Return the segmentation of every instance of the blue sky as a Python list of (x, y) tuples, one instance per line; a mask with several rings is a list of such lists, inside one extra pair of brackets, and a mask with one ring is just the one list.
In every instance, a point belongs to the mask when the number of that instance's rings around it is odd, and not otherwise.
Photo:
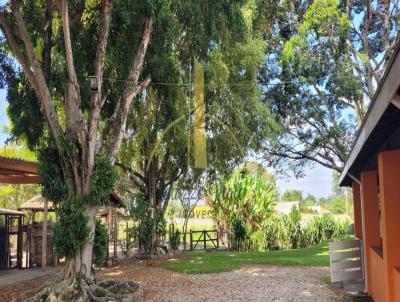
[(281, 193), (288, 189), (294, 189), (303, 190), (303, 197), (310, 193), (316, 197), (325, 197), (329, 195), (331, 191), (332, 171), (322, 166), (316, 166), (313, 168), (307, 168), (305, 171), (305, 176), (297, 179), (294, 176), (284, 177), (277, 176), (277, 184)]
[(6, 98), (6, 90), (2, 89), (0, 89), (0, 145), (3, 146), (4, 146), (4, 141), (6, 140), (7, 136), (4, 132), (4, 125), (5, 127), (8, 123), (8, 119), (6, 111), (6, 105), (7, 107)]
[[(311, 169), (310, 168), (305, 171), (305, 177), (297, 179), (294, 177), (283, 177), (277, 176), (277, 182), (280, 192), (283, 192), (288, 189), (299, 189), (303, 191), (305, 196), (309, 193), (317, 197), (321, 197), (329, 195), (331, 188), (331, 171), (328, 169), (321, 166), (317, 166)], [(6, 91), (0, 88), (0, 145), (4, 147), (7, 136), (2, 129), (9, 123), (6, 111)]]

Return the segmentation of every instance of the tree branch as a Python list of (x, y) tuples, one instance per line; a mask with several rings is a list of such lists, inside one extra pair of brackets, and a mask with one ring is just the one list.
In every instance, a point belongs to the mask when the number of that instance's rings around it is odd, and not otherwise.
[(72, 135), (77, 137), (82, 149), (82, 156), (87, 157), (86, 143), (88, 131), (87, 130), (87, 126), (80, 107), (81, 100), (80, 99), (80, 90), (75, 70), (73, 55), (70, 32), (68, 1), (66, 0), (59, 0), (58, 4), (63, 25), (64, 44), (65, 48), (67, 67), (69, 82), (66, 83), (65, 111), (67, 120), (67, 128)]
[(95, 66), (95, 71), (94, 75), (97, 77), (98, 85), (98, 90), (96, 93), (92, 93), (91, 98), (91, 109), (89, 121), (89, 145), (95, 144), (96, 135), (100, 114), (101, 109), (104, 104), (105, 100), (102, 96), (102, 89), (103, 77), (105, 61), (105, 57), (108, 40), (111, 18), (112, 4), (110, 0), (103, 0), (103, 14), (101, 22), (100, 29), (99, 38), (97, 48)]
[(51, 71), (51, 60), (52, 38), (52, 31), (53, 9), (53, 1), (51, 0), (46, 0), (46, 4), (45, 19), (46, 23), (45, 34), (44, 45), (42, 53), (42, 58), (43, 64), (44, 74), (46, 81), (48, 81), (50, 77)]
[(299, 153), (301, 152), (296, 152), (292, 154), (274, 151), (269, 151), (270, 154), (283, 158), (287, 158), (293, 160), (308, 160), (319, 164), (329, 169), (332, 169), (341, 172), (341, 168), (335, 165), (322, 161), (315, 157), (305, 154)]
[(111, 18), (112, 5), (110, 0), (103, 0), (103, 15), (101, 20), (99, 37), (97, 47), (95, 66), (95, 75), (97, 78), (98, 88), (97, 92), (93, 92), (91, 95), (91, 108), (89, 116), (88, 137), (88, 148), (87, 152), (88, 170), (89, 177), (91, 175), (94, 165), (95, 153), (96, 155), (97, 133), (101, 110), (106, 99), (102, 97), (102, 89), (103, 77), (105, 61), (105, 57), (108, 40)]
[(65, 48), (67, 65), (68, 76), (70, 81), (76, 86), (76, 89), (78, 89), (78, 84), (77, 77), (75, 71), (73, 56), (71, 41), (70, 32), (69, 18), (68, 5), (68, 1), (66, 0), (59, 0), (59, 8), (63, 25), (64, 44)]
[(122, 162), (115, 162), (114, 164), (119, 167), (123, 170), (125, 171), (123, 172), (128, 172), (138, 178), (144, 183), (146, 183), (146, 180), (144, 176), (139, 173), (135, 171), (130, 167), (121, 163)]
[(118, 154), (122, 140), (124, 136), (129, 109), (134, 97), (145, 89), (149, 84), (151, 80), (149, 75), (140, 85), (138, 82), (144, 63), (145, 56), (150, 39), (153, 27), (153, 20), (149, 17), (145, 22), (141, 40), (136, 51), (135, 57), (130, 70), (128, 80), (121, 98), (121, 101), (116, 109), (116, 118), (109, 143), (107, 153), (112, 162), (114, 161)]
[[(12, 27), (5, 16), (4, 12), (1, 12), (0, 21), (8, 42), (13, 52), (16, 56), (24, 71), (28, 79), (35, 91), (38, 98), (41, 103), (48, 124), (52, 134), (57, 140), (62, 133), (62, 132), (54, 106), (51, 103), (51, 98), (49, 90), (41, 68), (36, 58), (33, 45), (32, 43), (24, 21), (20, 12), (18, 1), (13, 0), (11, 6), (15, 21), (17, 25), (17, 30)], [(28, 56), (28, 60), (27, 62), (20, 49), (20, 46), (15, 37), (20, 37), (24, 45), (24, 48)]]

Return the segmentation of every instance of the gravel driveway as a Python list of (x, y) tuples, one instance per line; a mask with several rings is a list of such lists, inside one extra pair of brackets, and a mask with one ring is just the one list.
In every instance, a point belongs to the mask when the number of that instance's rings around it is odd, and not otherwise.
[(145, 289), (144, 301), (244, 301), (280, 301), (284, 302), (295, 301), (343, 301), (343, 296), (339, 287), (328, 284), (324, 281), (329, 274), (329, 269), (325, 267), (304, 267), (282, 266), (249, 265), (235, 271), (222, 273), (190, 275), (168, 271), (159, 267), (156, 263), (152, 266), (136, 263), (109, 269), (101, 274), (110, 276), (131, 278), (143, 284)]
[[(208, 274), (198, 274), (192, 275), (181, 273), (172, 272), (159, 267), (159, 262), (148, 264), (141, 262), (136, 262), (103, 270), (98, 275), (113, 277), (127, 277), (143, 284), (145, 289), (144, 301), (174, 301), (178, 302), (211, 301), (215, 302), (226, 301), (280, 301), (285, 302), (296, 301), (305, 301), (309, 302), (316, 301), (343, 301), (343, 297), (339, 287), (326, 283), (326, 278), (329, 274), (329, 269), (325, 267), (270, 266), (264, 265), (248, 265), (231, 272)], [(55, 276), (41, 276), (39, 274), (21, 283), (21, 278), (15, 278), (14, 283), (4, 287), (0, 291), (0, 302), (9, 301), (16, 294), (38, 286), (46, 281), (50, 281)], [(21, 271), (29, 276), (39, 271)]]

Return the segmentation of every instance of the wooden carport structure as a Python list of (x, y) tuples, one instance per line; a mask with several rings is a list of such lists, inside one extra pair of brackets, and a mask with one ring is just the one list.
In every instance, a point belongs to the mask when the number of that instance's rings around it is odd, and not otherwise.
[[(17, 235), (17, 262), (16, 264), (17, 268), (22, 268), (22, 264), (23, 232), (23, 218), (24, 214), (23, 212), (11, 210), (0, 208), (0, 269), (4, 269), (12, 267), (11, 261), (10, 244), (10, 235)], [(15, 226), (15, 221), (17, 222)]]
[[(48, 201), (40, 195), (37, 195), (22, 204), (18, 210), (23, 211), (26, 215), (29, 221), (27, 233), (28, 233), (28, 245), (27, 245), (29, 252), (29, 268), (34, 264), (39, 265), (43, 267), (47, 265), (56, 265), (57, 261), (55, 256), (52, 251), (52, 244), (53, 224), (48, 221), (48, 213), (55, 212), (56, 209), (51, 201)], [(107, 228), (108, 228), (109, 240), (113, 245), (113, 256), (111, 257), (108, 249), (107, 258), (114, 263), (117, 258), (117, 251), (119, 226), (118, 217), (122, 213), (117, 209), (126, 209), (125, 205), (121, 199), (114, 193), (110, 193), (110, 206), (99, 206), (97, 213), (97, 217), (105, 217)], [(35, 218), (37, 213), (44, 213), (44, 219), (43, 223), (38, 223)], [(42, 243), (38, 247), (37, 243)], [(42, 242), (45, 237), (45, 243)], [(42, 233), (38, 231), (42, 229)]]
[(363, 267), (367, 292), (375, 302), (400, 302), (400, 163), (400, 44), (396, 49), (379, 84), (376, 92), (342, 172), (340, 182), (342, 186), (352, 187), (353, 192), (355, 231), (355, 236), (361, 240), (363, 249)]
[[(9, 239), (10, 235), (17, 235), (17, 267), (22, 269), (22, 263), (23, 227), (23, 221), (24, 213), (7, 209), (0, 209), (0, 215), (3, 221), (0, 224), (0, 269), (9, 268), (10, 264)], [(40, 183), (40, 177), (38, 176), (36, 163), (24, 160), (0, 156), (0, 183), (7, 184), (36, 184)], [(14, 221), (18, 221), (15, 226)]]
[[(0, 183), (9, 184), (40, 184), (40, 177), (38, 173), (37, 163), (20, 159), (4, 157), (0, 156)], [(110, 201), (111, 207), (100, 207), (98, 211), (100, 216), (106, 216), (110, 239), (114, 244), (113, 263), (116, 259), (117, 255), (118, 227), (118, 213), (117, 208), (126, 208), (121, 199), (113, 192), (110, 196)], [(10, 221), (8, 217), (17, 217), (18, 222), (18, 226), (14, 227), (18, 231), (12, 230), (8, 227), (3, 228), (8, 241), (10, 234), (17, 233), (17, 267), (22, 269), (22, 257), (23, 233), (26, 228), (23, 221), (24, 213), (19, 211), (15, 211), (6, 209), (2, 209), (0, 216), (6, 217), (6, 222)], [(47, 262), (46, 254), (47, 246), (47, 238), (48, 210), (53, 211), (54, 209), (51, 203), (44, 199), (38, 210), (43, 212), (42, 236), (41, 259), (42, 267), (45, 267)], [(6, 258), (8, 254), (8, 244), (0, 245), (0, 259), (0, 268), (4, 268), (1, 265), (2, 261), (1, 257)], [(0, 224), (0, 233), (1, 231), (1, 222)], [(34, 204), (32, 200), (32, 205)]]

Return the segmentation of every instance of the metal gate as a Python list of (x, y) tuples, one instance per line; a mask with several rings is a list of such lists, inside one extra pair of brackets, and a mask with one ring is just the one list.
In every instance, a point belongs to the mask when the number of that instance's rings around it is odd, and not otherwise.
[[(199, 244), (199, 243), (203, 245), (203, 249), (207, 249), (207, 243), (211, 241), (211, 245), (210, 248), (219, 248), (219, 234), (217, 230), (210, 230), (194, 231), (190, 230), (190, 250), (194, 250)], [(196, 239), (196, 234), (200, 234)]]

